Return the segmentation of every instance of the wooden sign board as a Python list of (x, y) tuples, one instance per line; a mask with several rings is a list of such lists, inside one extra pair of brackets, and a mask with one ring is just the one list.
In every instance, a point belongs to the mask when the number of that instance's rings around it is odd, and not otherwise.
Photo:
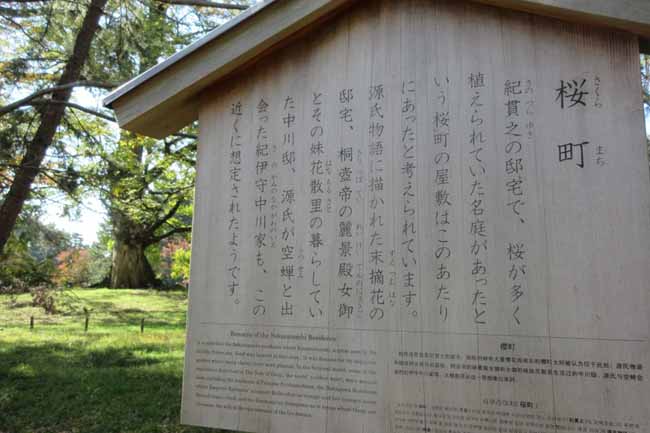
[(182, 422), (191, 424), (255, 432), (437, 432), (547, 432), (642, 433), (648, 431), (650, 232), (649, 180), (639, 83), (638, 43), (635, 37), (464, 2), (387, 0), (360, 4), (321, 28), (293, 42), (269, 59), (203, 95), (200, 106), (200, 137)]

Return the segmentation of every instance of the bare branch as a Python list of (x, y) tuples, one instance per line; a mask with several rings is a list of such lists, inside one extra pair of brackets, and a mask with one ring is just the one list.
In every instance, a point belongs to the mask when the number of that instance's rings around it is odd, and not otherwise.
[(249, 7), (247, 5), (233, 4), (231, 3), (215, 2), (207, 0), (157, 0), (166, 3), (176, 5), (183, 5), (201, 7), (206, 7), (226, 9), (239, 10), (245, 10)]
[(116, 85), (112, 83), (99, 82), (95, 81), (77, 81), (71, 83), (55, 86), (37, 91), (19, 100), (0, 108), (0, 117), (22, 106), (29, 105), (31, 101), (41, 96), (63, 90), (76, 87), (88, 87), (108, 89), (114, 88)]

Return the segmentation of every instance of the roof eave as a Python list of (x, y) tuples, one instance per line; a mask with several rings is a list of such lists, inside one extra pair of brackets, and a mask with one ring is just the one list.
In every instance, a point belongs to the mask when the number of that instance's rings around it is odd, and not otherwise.
[(216, 39), (239, 24), (252, 17), (271, 4), (279, 0), (264, 0), (264, 1), (247, 9), (222, 25), (211, 31), (201, 38), (154, 66), (110, 92), (103, 100), (104, 107), (112, 108), (112, 103), (148, 80), (153, 78), (158, 74), (164, 70), (179, 62), (183, 59)]
[(163, 138), (197, 119), (196, 95), (202, 90), (220, 80), (272, 50), (292, 35), (337, 11), (356, 0), (267, 0), (244, 13), (173, 56), (107, 95), (103, 101), (105, 106), (113, 108), (121, 128), (156, 138)]
[[(356, 0), (267, 0), (250, 9), (169, 58), (110, 93), (104, 100), (104, 105), (114, 109), (120, 126), (125, 129), (156, 138), (163, 138), (175, 132), (197, 119), (198, 105), (195, 100), (202, 90), (250, 64), (262, 55), (271, 52), (290, 36), (314, 23), (327, 17)], [(650, 52), (650, 0), (473, 0), (484, 4), (557, 18), (580, 23), (601, 26), (629, 32), (639, 35), (641, 51)]]

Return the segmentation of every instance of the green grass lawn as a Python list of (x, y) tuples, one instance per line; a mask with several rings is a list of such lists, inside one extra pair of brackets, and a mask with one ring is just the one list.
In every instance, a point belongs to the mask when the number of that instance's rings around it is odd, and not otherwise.
[[(7, 295), (0, 295), (0, 433), (27, 432), (98, 432), (212, 432), (216, 430), (187, 427), (179, 424), (185, 324), (187, 300), (184, 292), (160, 292), (149, 290), (78, 289), (66, 291), (57, 314), (45, 314), (42, 309), (31, 307), (31, 295), (19, 295), (14, 303)], [(84, 307), (91, 311), (88, 332), (84, 333)], [(140, 321), (145, 317), (145, 332), (140, 334)], [(29, 329), (30, 316), (34, 316), (35, 328)]]

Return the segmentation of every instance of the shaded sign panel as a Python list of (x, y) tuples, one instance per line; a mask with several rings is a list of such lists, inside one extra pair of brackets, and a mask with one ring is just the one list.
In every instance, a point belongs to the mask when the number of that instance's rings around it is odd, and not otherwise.
[(254, 66), (244, 76), (204, 95), (199, 113), (201, 126), (182, 421), (191, 424), (255, 432), (480, 432), (484, 431), (641, 433), (648, 430), (648, 295), (650, 244), (649, 182), (639, 84), (638, 47), (634, 37), (461, 2), (367, 2)]

